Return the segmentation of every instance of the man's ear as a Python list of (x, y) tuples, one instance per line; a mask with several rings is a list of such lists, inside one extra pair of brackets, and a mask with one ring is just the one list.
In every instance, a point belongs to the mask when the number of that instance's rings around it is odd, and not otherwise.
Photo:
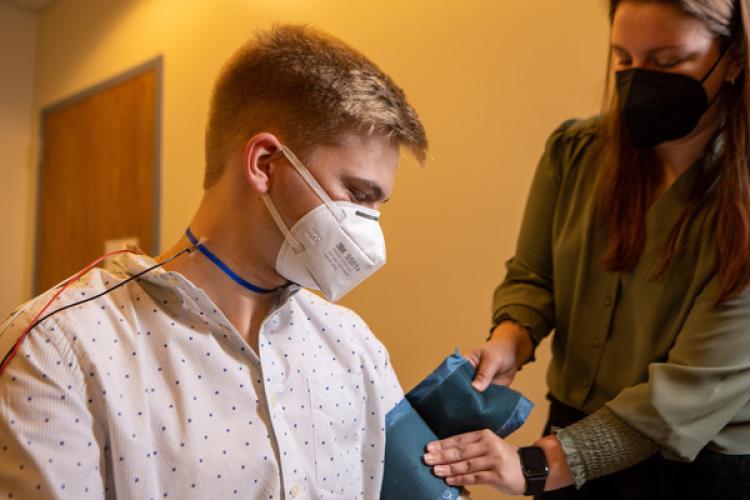
[(262, 132), (253, 136), (246, 142), (244, 150), (242, 167), (244, 176), (251, 188), (259, 194), (264, 194), (270, 191), (272, 180), (272, 173), (273, 169), (272, 160), (277, 159), (281, 144), (278, 138), (273, 134), (266, 132)]

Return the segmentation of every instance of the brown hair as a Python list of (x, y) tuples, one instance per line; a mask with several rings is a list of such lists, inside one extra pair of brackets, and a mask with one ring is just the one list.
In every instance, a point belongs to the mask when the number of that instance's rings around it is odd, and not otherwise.
[[(690, 200), (671, 232), (657, 264), (655, 278), (663, 278), (671, 261), (687, 244), (683, 237), (686, 226), (694, 216), (703, 210), (712, 210), (715, 232), (716, 264), (721, 282), (718, 304), (737, 295), (750, 285), (750, 82), (745, 76), (744, 68), (748, 68), (748, 0), (639, 0), (673, 5), (704, 22), (707, 27), (743, 65), (743, 72), (733, 85), (725, 84), (719, 104), (722, 108), (725, 148), (716, 170), (697, 177)], [(607, 269), (617, 272), (627, 272), (636, 265), (645, 247), (646, 213), (663, 178), (662, 168), (654, 168), (655, 160), (651, 152), (633, 149), (623, 125), (616, 93), (610, 83), (611, 55), (607, 89), (610, 96), (605, 99), (603, 146), (605, 159), (596, 189), (600, 220), (608, 227), (608, 245), (601, 262)], [(609, 0), (610, 23), (622, 0)]]
[(284, 25), (261, 33), (240, 48), (225, 65), (215, 85), (210, 108), (206, 133), (206, 165), (203, 189), (210, 188), (221, 177), (228, 159), (254, 134), (264, 130), (280, 132), (289, 145), (302, 159), (316, 145), (332, 142), (349, 133), (384, 133), (387, 138), (409, 148), (420, 162), (424, 161), (427, 145), (424, 129), (415, 111), (406, 100), (404, 93), (391, 79), (366, 57), (337, 39), (305, 26)]

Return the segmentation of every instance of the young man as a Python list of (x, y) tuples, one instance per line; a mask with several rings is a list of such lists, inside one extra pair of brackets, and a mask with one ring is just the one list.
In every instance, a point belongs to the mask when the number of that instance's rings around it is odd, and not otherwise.
[[(384, 416), (403, 396), (386, 351), (357, 315), (299, 287), (313, 287), (334, 301), (379, 268), (386, 259), (377, 211), (391, 193), (401, 145), (423, 160), (427, 143), (422, 125), (400, 89), (368, 59), (341, 42), (308, 28), (285, 26), (257, 36), (229, 61), (216, 83), (207, 127), (205, 195), (184, 237), (157, 259), (134, 253), (121, 254), (69, 286), (28, 333), (0, 376), (0, 496), (16, 498), (347, 498), (378, 499), (383, 466)], [(54, 289), (27, 304), (0, 327), (4, 356), (53, 294)]]

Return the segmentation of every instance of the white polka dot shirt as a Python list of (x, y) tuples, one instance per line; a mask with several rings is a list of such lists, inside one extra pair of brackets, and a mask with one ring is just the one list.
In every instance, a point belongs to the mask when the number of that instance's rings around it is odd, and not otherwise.
[[(0, 498), (243, 499), (378, 499), (383, 471), (385, 415), (404, 395), (389, 362), (387, 351), (356, 314), (304, 290), (286, 290), (260, 328), (258, 356), (206, 295), (178, 273), (157, 269), (99, 298), (55, 314), (33, 329), (0, 379)], [(156, 263), (143, 255), (122, 254), (105, 268), (93, 270), (51, 305), (48, 312), (96, 294)], [(2, 345), (19, 336), (50, 295), (50, 291), (24, 306), (0, 327)]]

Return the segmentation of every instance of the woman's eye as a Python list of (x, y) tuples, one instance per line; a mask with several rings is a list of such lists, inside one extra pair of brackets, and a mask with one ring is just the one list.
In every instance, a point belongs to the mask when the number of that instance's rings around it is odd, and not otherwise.
[(628, 67), (633, 63), (628, 59), (618, 59), (616, 62), (617, 67), (623, 68), (624, 67)]
[(680, 64), (683, 60), (675, 59), (664, 59), (666, 60), (662, 60), (656, 61), (656, 65), (661, 68), (671, 68), (675, 67)]

